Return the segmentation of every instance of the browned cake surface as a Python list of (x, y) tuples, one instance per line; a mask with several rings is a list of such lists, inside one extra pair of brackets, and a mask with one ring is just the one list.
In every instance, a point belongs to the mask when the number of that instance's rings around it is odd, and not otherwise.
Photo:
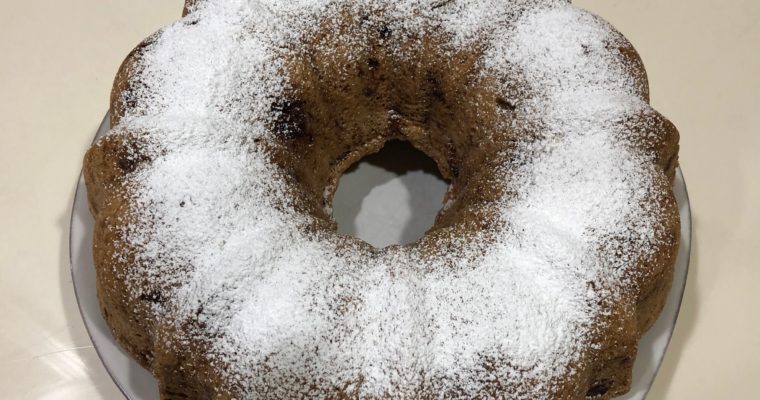
[[(516, 169), (530, 161), (525, 144), (542, 141), (545, 127), (521, 116), (524, 99), (532, 96), (520, 76), (505, 85), (501, 76), (489, 72), (482, 63), (490, 44), (476, 39), (467, 47), (454, 47), (445, 35), (412, 34), (389, 45), (389, 36), (398, 34), (386, 26), (365, 28), (365, 21), (346, 10), (325, 17), (282, 64), (288, 85), (272, 103), (268, 125), (274, 136), (239, 144), (243, 148), (255, 142), (267, 161), (276, 166), (290, 199), (279, 206), (310, 216), (297, 227), (311, 235), (334, 234), (335, 226), (328, 211), (340, 174), (358, 160), (381, 149), (388, 140), (406, 140), (436, 161), (442, 175), (452, 184), (444, 207), (430, 231), (412, 247), (415, 257), (437, 259), (443, 255), (470, 254), (463, 248), (476, 245), (460, 238), (478, 238), (480, 246), (498, 245), (501, 233), (499, 219), (506, 203), (520, 198), (522, 187), (513, 183), (524, 178), (503, 167), (506, 163)], [(253, 366), (275, 377), (271, 382), (314, 388), (311, 392), (263, 390), (231, 379), (225, 362), (212, 363), (209, 354), (215, 352), (208, 336), (187, 334), (205, 328), (201, 320), (168, 321), (158, 317), (176, 283), (155, 280), (149, 270), (138, 267), (147, 262), (144, 250), (129, 236), (144, 221), (132, 177), (172, 149), (156, 151), (150, 133), (132, 128), (130, 110), (152, 105), (139, 92), (152, 81), (144, 79), (141, 63), (157, 38), (148, 39), (127, 57), (115, 80), (111, 104), (111, 124), (117, 130), (95, 144), (86, 155), (84, 170), (91, 210), (96, 219), (94, 253), (101, 309), (118, 342), (158, 378), (163, 399), (197, 398), (286, 397), (296, 394), (334, 398), (380, 397), (397, 398), (400, 393), (418, 398), (458, 397), (531, 398), (530, 385), (542, 386), (542, 396), (552, 399), (609, 399), (628, 391), (638, 338), (656, 321), (670, 289), (678, 243), (679, 221), (675, 201), (670, 190), (677, 164), (678, 132), (668, 120), (649, 108), (634, 111), (614, 125), (629, 136), (623, 141), (632, 153), (648, 155), (661, 177), (648, 182), (647, 207), (657, 218), (647, 255), (628, 260), (632, 254), (627, 246), (635, 240), (624, 236), (599, 242), (596, 250), (608, 255), (611, 264), (627, 261), (624, 294), (594, 298), (601, 313), (594, 315), (583, 352), (564, 367), (572, 371), (548, 382), (483, 380), (476, 392), (470, 392), (471, 381), (445, 386), (433, 377), (413, 389), (366, 396), (361, 377), (351, 384), (327, 386), (306, 376), (290, 376), (264, 362)], [(615, 56), (631, 75), (631, 88), (645, 101), (649, 100), (645, 72), (634, 48), (622, 41)], [(408, 250), (398, 246), (379, 250), (352, 238), (334, 238), (335, 248), (364, 257), (402, 257)], [(499, 377), (502, 366), (511, 364), (509, 352), (501, 358), (484, 357), (477, 365)], [(364, 32), (362, 48), (339, 44), (359, 31)], [(335, 301), (350, 309), (357, 299), (348, 298)], [(590, 288), (600, 290), (608, 283), (591, 281)]]

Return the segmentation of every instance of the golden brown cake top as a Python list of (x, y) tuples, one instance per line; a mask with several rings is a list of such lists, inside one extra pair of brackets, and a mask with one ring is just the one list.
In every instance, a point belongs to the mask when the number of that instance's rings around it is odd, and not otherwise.
[[(642, 261), (651, 257), (665, 233), (663, 205), (670, 200), (669, 183), (650, 143), (659, 143), (662, 132), (657, 126), (631, 126), (628, 122), (636, 116), (656, 114), (648, 105), (643, 71), (623, 50), (631, 46), (604, 21), (563, 1), (454, 0), (450, 1), (204, 0), (197, 3), (182, 20), (160, 31), (140, 53), (111, 135), (131, 136), (147, 160), (123, 178), (132, 203), (122, 231), (121, 257), (132, 260), (130, 296), (168, 292), (167, 301), (155, 304), (155, 318), (176, 336), (166, 342), (180, 351), (197, 352), (216, 366), (232, 392), (245, 396), (280, 394), (282, 398), (326, 392), (335, 387), (365, 397), (401, 397), (424, 393), (456, 393), (467, 398), (483, 394), (490, 382), (509, 382), (502, 390), (514, 399), (535, 399), (557, 390), (561, 377), (583, 368), (585, 354), (599, 344), (599, 318), (613, 303), (632, 308), (638, 295), (634, 278)], [(489, 225), (465, 237), (443, 235), (409, 246), (373, 250), (328, 230), (306, 230), (315, 216), (293, 207), (295, 190), (268, 153), (281, 140), (271, 126), (284, 112), (280, 100), (294, 85), (289, 76), (292, 59), (307, 60), (314, 49), (304, 45), (317, 35), (329, 35), (341, 63), (373, 51), (369, 44), (382, 43), (392, 62), (407, 63), (430, 41), (440, 42), (442, 55), (470, 48), (477, 52), (478, 83), (488, 82), (500, 100), (495, 115), (498, 129), (515, 133), (509, 145), (498, 132), (480, 137), (483, 146), (502, 148), (504, 162), (488, 172), (502, 190)], [(401, 111), (388, 109), (390, 119)]]

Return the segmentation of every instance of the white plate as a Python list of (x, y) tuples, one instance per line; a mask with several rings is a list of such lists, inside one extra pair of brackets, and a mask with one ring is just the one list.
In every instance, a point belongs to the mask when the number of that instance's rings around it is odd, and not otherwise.
[[(96, 281), (92, 255), (92, 240), (93, 220), (88, 209), (86, 191), (83, 179), (80, 175), (73, 206), (70, 229), (70, 258), (73, 283), (81, 314), (92, 341), (103, 363), (116, 384), (129, 400), (155, 400), (159, 398), (157, 384), (151, 374), (128, 356), (116, 343), (100, 313), (96, 291)], [(689, 202), (683, 177), (679, 168), (674, 185), (674, 191), (679, 205), (681, 220), (681, 246), (677, 257), (673, 287), (663, 311), (656, 323), (641, 339), (634, 369), (632, 390), (617, 400), (643, 400), (652, 384), (663, 358), (673, 332), (684, 292), (689, 261), (691, 236), (691, 218)], [(97, 133), (96, 138), (105, 134), (109, 130), (108, 116), (105, 117)], [(427, 181), (435, 191), (440, 189), (440, 182)]]

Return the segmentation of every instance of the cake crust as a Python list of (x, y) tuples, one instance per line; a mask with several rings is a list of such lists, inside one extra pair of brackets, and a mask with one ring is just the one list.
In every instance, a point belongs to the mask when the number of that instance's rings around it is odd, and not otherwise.
[[(227, 80), (216, 82), (214, 97), (234, 100), (201, 105), (204, 115), (218, 114), (228, 125), (205, 126), (190, 99), (200, 94), (169, 89), (190, 49), (211, 51), (214, 44), (174, 43), (194, 29), (216, 31), (233, 24), (219, 1), (188, 1), (180, 23), (147, 39), (128, 55), (115, 78), (110, 106), (112, 133), (95, 143), (85, 156), (84, 173), (95, 226), (93, 247), (101, 312), (119, 344), (158, 379), (162, 398), (483, 398), (610, 399), (629, 391), (638, 340), (656, 320), (670, 291), (680, 231), (678, 210), (671, 188), (678, 162), (678, 130), (648, 105), (649, 93), (644, 67), (634, 48), (608, 24), (561, 1), (516, 1), (504, 8), (503, 32), (471, 34), (448, 16), (474, 15), (479, 2), (431, 2), (429, 9), (396, 9), (381, 0), (347, 2), (350, 6), (320, 7), (331, 2), (304, 1), (303, 12), (266, 2), (276, 23), (312, 24), (308, 35), (274, 34), (255, 44), (268, 47), (257, 73), (265, 78), (249, 90), (226, 88)], [(389, 140), (406, 140), (432, 158), (452, 187), (433, 228), (416, 244), (376, 249), (356, 239), (337, 236), (329, 204), (341, 174), (356, 161), (377, 151)], [(576, 339), (545, 339), (531, 345), (554, 349), (543, 355), (502, 338), (499, 345), (511, 350), (466, 352), (446, 332), (479, 335), (466, 342), (490, 344), (496, 328), (523, 326), (484, 304), (498, 325), (482, 329), (470, 303), (481, 300), (474, 291), (454, 295), (476, 299), (457, 303), (447, 285), (474, 270), (490, 268), (497, 272), (469, 277), (468, 287), (487, 287), (488, 280), (518, 279), (517, 271), (501, 272), (499, 265), (519, 265), (532, 257), (548, 269), (537, 269), (537, 290), (552, 290), (567, 278), (544, 282), (543, 275), (560, 268), (551, 263), (578, 262), (570, 271), (588, 294), (577, 323), (526, 313), (540, 323), (562, 323), (583, 331)], [(230, 295), (241, 288), (205, 293), (206, 274), (229, 274), (247, 285), (268, 280), (241, 261), (223, 257), (238, 252), (232, 228), (192, 225), (194, 206), (201, 217), (219, 212), (218, 220), (228, 225), (226, 207), (248, 196), (256, 200), (247, 214), (286, 224), (259, 223), (287, 246), (268, 251), (302, 258), (280, 260), (266, 252), (239, 255), (269, 259), (274, 269), (300, 268), (308, 256), (337, 269), (309, 278), (297, 293), (317, 305), (302, 310), (285, 301), (263, 309), (246, 295)], [(520, 42), (521, 37), (551, 36), (557, 32), (539, 26), (558, 21), (590, 28), (571, 72), (550, 80), (563, 55), (549, 57), (539, 41)], [(615, 215), (596, 211), (581, 198), (547, 217), (531, 208), (559, 202), (551, 187), (568, 181), (557, 171), (575, 158), (587, 192), (601, 191), (618, 202), (588, 201), (613, 206)], [(404, 341), (425, 338), (439, 344), (414, 344), (434, 351), (404, 356), (397, 372), (383, 363), (400, 360), (386, 354), (370, 355), (355, 367), (355, 353), (374, 348), (345, 341), (349, 354), (330, 345), (348, 337), (378, 340), (377, 346), (413, 349)], [(219, 272), (203, 270), (206, 259), (187, 249), (188, 242), (172, 239), (178, 228), (199, 233), (196, 247), (220, 246)], [(263, 355), (270, 343), (263, 339), (253, 348), (241, 347), (240, 340), (260, 337), (250, 326), (277, 326), (279, 317), (289, 324), (268, 333), (288, 336), (291, 343)], [(294, 329), (293, 324), (329, 323), (337, 333), (321, 342), (299, 342), (312, 331)], [(242, 325), (242, 339), (226, 331), (245, 311), (226, 312), (236, 307), (275, 319)], [(400, 337), (372, 324), (367, 315), (393, 327), (401, 319), (413, 316), (405, 326), (435, 321)], [(471, 366), (453, 376), (435, 369), (437, 351)], [(587, 105), (565, 104), (568, 87), (586, 89)], [(178, 195), (166, 187), (195, 178), (204, 185), (201, 193), (188, 183)], [(567, 250), (534, 249), (520, 259), (513, 255), (534, 242)], [(594, 144), (622, 160), (613, 162), (588, 150)], [(471, 323), (447, 325), (442, 316), (472, 318)], [(231, 31), (244, 36), (256, 30), (244, 22)], [(235, 177), (267, 171), (266, 182)], [(376, 305), (371, 302), (372, 286), (385, 288)], [(236, 184), (257, 186), (240, 198)], [(539, 323), (536, 336), (558, 334)], [(315, 367), (334, 371), (326, 383)], [(270, 294), (282, 281), (256, 289)], [(603, 228), (595, 222), (609, 220), (621, 225)], [(608, 175), (589, 173), (592, 167), (611, 170)], [(554, 350), (555, 342), (567, 343), (573, 348)], [(207, 158), (208, 148), (225, 156)], [(171, 59), (180, 67), (159, 68)], [(430, 303), (431, 297), (449, 304), (445, 307)], [(309, 282), (325, 293), (306, 290)], [(186, 111), (168, 119), (175, 107)], [(545, 223), (524, 222), (524, 215)], [(405, 29), (408, 19), (421, 24)]]

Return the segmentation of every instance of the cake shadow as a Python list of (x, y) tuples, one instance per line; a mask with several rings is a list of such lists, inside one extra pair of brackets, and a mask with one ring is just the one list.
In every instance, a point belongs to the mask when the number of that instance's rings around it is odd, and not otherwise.
[(690, 256), (688, 271), (684, 293), (675, 329), (664, 358), (647, 398), (654, 400), (671, 398), (670, 387), (681, 360), (682, 356), (696, 326), (699, 313), (700, 301), (697, 281), (701, 266), (699, 259), (699, 239), (697, 234), (700, 222), (692, 213), (692, 230)]

